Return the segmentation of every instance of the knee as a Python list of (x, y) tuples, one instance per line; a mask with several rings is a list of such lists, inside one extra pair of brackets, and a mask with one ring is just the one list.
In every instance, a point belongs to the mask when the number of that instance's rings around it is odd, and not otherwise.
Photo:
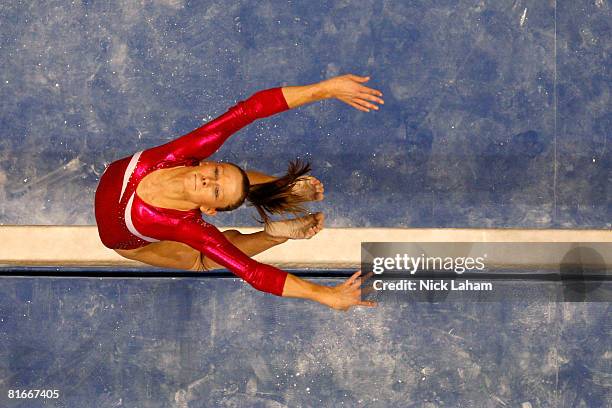
[(203, 272), (221, 268), (223, 267), (219, 265), (205, 256), (204, 254), (200, 253), (200, 255), (198, 258), (196, 262), (190, 270), (192, 271)]
[(196, 272), (206, 271), (207, 269), (204, 256), (200, 251), (199, 254), (196, 258), (195, 262), (191, 268), (188, 270), (193, 271), (198, 271)]
[[(222, 269), (223, 267), (205, 256), (200, 252), (193, 267), (189, 270), (196, 271), (207, 271), (215, 269)], [(234, 238), (241, 235), (240, 231), (233, 229), (232, 229), (221, 232), (230, 242)]]

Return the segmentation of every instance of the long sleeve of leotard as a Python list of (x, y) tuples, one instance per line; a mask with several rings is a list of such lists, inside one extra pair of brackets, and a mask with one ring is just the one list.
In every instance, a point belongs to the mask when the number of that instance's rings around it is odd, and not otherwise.
[[(247, 282), (256, 289), (276, 295), (281, 297), (287, 273), (273, 266), (261, 263), (249, 257), (233, 244), (213, 225), (198, 217), (185, 216), (179, 219), (172, 218), (159, 219), (155, 222), (138, 223), (139, 230), (152, 238), (182, 242), (197, 250), (218, 264), (223, 266)], [(155, 217), (155, 214), (145, 214), (150, 210), (143, 208), (135, 214), (138, 219)]]
[(163, 145), (148, 150), (148, 154), (153, 154), (158, 161), (169, 160), (179, 160), (187, 158), (193, 158), (201, 160), (211, 155), (233, 134), (247, 125), (258, 119), (264, 118), (289, 109), (289, 108), (280, 87), (258, 91), (247, 99), (229, 108), (227, 112), (208, 123), (194, 130), (189, 133)]
[(235, 246), (214, 226), (201, 219), (197, 219), (190, 222), (183, 223), (179, 228), (181, 241), (197, 249), (210, 259), (226, 268), (244, 280), (256, 289), (276, 295), (282, 296), (285, 281), (288, 273), (273, 266), (258, 262), (246, 255)]

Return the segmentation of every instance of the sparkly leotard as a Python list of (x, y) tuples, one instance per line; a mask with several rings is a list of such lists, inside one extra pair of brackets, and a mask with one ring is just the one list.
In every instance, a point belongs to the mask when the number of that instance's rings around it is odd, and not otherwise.
[(213, 154), (229, 136), (255, 120), (269, 116), (289, 109), (280, 87), (257, 92), (245, 101), (239, 102), (218, 118), (191, 132), (166, 144), (142, 151), (111, 163), (103, 173), (96, 191), (95, 200), (95, 215), (101, 240), (106, 247), (113, 249), (135, 249), (162, 240), (168, 240), (182, 242), (201, 252), (215, 262), (225, 267), (259, 290), (281, 296), (287, 273), (275, 267), (257, 262), (239, 250), (214, 226), (203, 220), (199, 209), (184, 211), (157, 207), (146, 203), (136, 193), (137, 185), (146, 175), (158, 169), (180, 166), (197, 166), (201, 160)]

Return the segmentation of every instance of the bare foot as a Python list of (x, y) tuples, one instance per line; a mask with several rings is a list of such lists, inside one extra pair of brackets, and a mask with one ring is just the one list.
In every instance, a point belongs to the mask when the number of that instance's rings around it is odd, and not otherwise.
[(305, 176), (298, 179), (293, 188), (293, 192), (302, 197), (306, 201), (319, 201), (323, 200), (324, 196), (324, 188), (322, 182), (316, 178), (312, 176)]
[(264, 229), (267, 234), (275, 237), (293, 239), (309, 239), (317, 233), (323, 228), (324, 214), (320, 212), (292, 219), (286, 220), (273, 221), (265, 225)]

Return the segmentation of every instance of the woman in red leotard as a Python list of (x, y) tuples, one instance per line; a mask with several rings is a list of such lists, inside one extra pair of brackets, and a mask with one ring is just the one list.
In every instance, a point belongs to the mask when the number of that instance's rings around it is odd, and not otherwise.
[[(363, 85), (369, 78), (346, 74), (311, 85), (273, 88), (261, 91), (238, 103), (221, 116), (199, 128), (166, 144), (142, 151), (114, 162), (106, 168), (100, 180), (95, 197), (95, 213), (99, 234), (103, 244), (125, 257), (155, 266), (200, 271), (224, 266), (257, 289), (279, 296), (311, 299), (338, 310), (347, 310), (352, 306), (374, 306), (375, 302), (361, 301), (360, 270), (339, 286), (331, 287), (314, 284), (272, 266), (255, 261), (251, 257), (289, 239), (307, 239), (322, 230), (324, 214), (318, 213), (281, 221), (271, 221), (268, 214), (305, 213), (302, 202), (323, 199), (323, 185), (314, 177), (305, 175), (311, 167), (298, 161), (291, 163), (285, 176), (278, 178), (252, 171), (245, 171), (231, 163), (222, 163), (204, 160), (218, 149), (228, 137), (255, 120), (322, 99), (336, 98), (362, 111), (379, 108), (374, 103), (383, 103), (381, 92)], [(229, 211), (237, 208), (246, 201), (256, 208), (264, 224), (264, 230), (253, 234), (242, 234), (235, 230), (220, 232), (216, 227), (202, 219), (202, 214), (214, 216), (217, 211)]]

